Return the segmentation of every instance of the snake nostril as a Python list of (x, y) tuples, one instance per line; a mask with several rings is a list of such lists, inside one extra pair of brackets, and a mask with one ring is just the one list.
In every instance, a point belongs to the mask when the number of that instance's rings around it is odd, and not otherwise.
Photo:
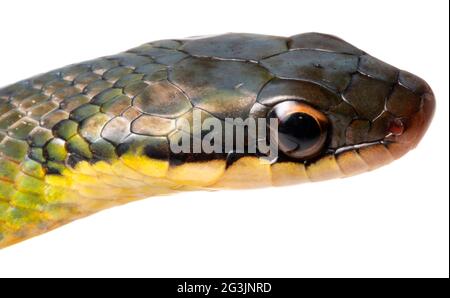
[(392, 120), (389, 125), (389, 132), (391, 135), (398, 136), (402, 135), (404, 131), (404, 125), (402, 120), (397, 118), (393, 120)]

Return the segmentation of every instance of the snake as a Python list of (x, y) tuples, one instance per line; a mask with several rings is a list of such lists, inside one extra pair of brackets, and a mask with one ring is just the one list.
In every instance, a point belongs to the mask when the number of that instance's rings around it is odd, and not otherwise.
[[(304, 33), (289, 37), (236, 33), (157, 41), (144, 44), (121, 53), (71, 65), (32, 77), (0, 89), (0, 247), (3, 248), (46, 232), (62, 225), (105, 209), (142, 199), (185, 191), (235, 189), (290, 185), (351, 176), (372, 170), (398, 159), (418, 144), (427, 130), (435, 109), (435, 98), (429, 85), (421, 78), (383, 62), (338, 37), (319, 33)], [(191, 141), (190, 150), (199, 137), (204, 141), (217, 124), (229, 125), (232, 129), (243, 128), (245, 139), (241, 146), (224, 146), (225, 134), (210, 136), (206, 143), (219, 150), (177, 151), (173, 149), (184, 140)], [(269, 140), (255, 136), (247, 119), (274, 119), (275, 128), (257, 122), (258, 131), (277, 136), (271, 144), (277, 151), (276, 158), (267, 158)], [(196, 114), (203, 123), (215, 124), (198, 127), (200, 134), (194, 132)]]

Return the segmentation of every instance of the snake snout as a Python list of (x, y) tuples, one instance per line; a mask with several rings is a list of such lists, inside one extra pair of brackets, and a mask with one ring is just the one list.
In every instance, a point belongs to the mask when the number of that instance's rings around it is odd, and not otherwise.
[(400, 71), (398, 86), (395, 87), (392, 94), (387, 103), (388, 109), (391, 107), (393, 113), (397, 118), (389, 124), (389, 135), (387, 139), (392, 142), (389, 147), (395, 158), (399, 158), (418, 144), (427, 130), (433, 117), (435, 108), (435, 96), (430, 86), (422, 79), (414, 75), (404, 71)]

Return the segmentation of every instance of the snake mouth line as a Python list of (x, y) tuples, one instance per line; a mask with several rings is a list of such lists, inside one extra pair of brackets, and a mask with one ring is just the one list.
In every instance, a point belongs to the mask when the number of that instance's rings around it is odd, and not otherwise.
[(341, 147), (335, 150), (334, 153), (336, 155), (352, 150), (356, 150), (368, 147), (375, 145), (384, 145), (386, 146), (394, 142), (390, 141), (384, 140), (377, 140), (379, 141), (366, 142), (353, 145), (349, 145), (347, 146)]

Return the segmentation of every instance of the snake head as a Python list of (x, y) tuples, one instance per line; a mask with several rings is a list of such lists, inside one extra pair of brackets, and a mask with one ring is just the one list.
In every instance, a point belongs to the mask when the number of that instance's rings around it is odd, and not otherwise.
[(289, 51), (267, 57), (260, 63), (276, 76), (262, 88), (251, 113), (261, 116), (265, 114), (278, 119), (278, 144), (281, 152), (277, 167), (289, 173), (289, 163), (303, 163), (309, 180), (318, 180), (351, 175), (376, 168), (400, 157), (418, 144), (429, 126), (434, 113), (435, 101), (432, 90), (424, 80), (408, 72), (401, 70), (373, 57), (365, 52), (334, 36), (316, 33), (307, 33), (291, 37), (288, 43)]

